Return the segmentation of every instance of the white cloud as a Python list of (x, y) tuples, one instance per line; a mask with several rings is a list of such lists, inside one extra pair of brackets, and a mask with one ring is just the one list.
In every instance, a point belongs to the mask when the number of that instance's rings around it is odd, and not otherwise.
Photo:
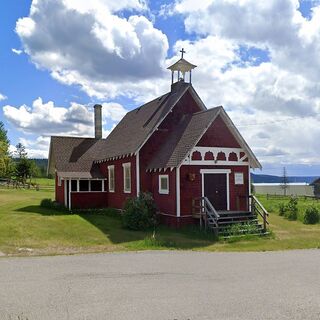
[[(58, 107), (51, 101), (44, 103), (40, 97), (33, 102), (31, 107), (24, 105), (18, 107), (7, 105), (3, 107), (3, 112), (6, 119), (20, 131), (30, 136), (28, 138), (20, 136), (19, 140), (26, 148), (29, 157), (34, 158), (46, 158), (48, 155), (48, 149), (51, 135), (68, 136), (75, 136), (94, 137), (94, 112), (92, 106), (86, 106), (72, 102), (68, 108), (64, 107)], [(109, 103), (103, 103), (102, 113), (103, 119), (103, 137), (106, 137), (121, 119), (127, 111), (123, 106), (118, 103), (111, 102)], [(11, 146), (11, 152), (15, 150), (15, 146)], [(34, 140), (32, 136), (38, 136)]]
[[(94, 128), (93, 119), (94, 117), (92, 107), (87, 107), (87, 106), (75, 103), (71, 103), (69, 108), (55, 106), (55, 104), (51, 101), (44, 103), (40, 97), (33, 102), (31, 107), (24, 105), (18, 107), (7, 105), (3, 107), (3, 112), (5, 117), (9, 121), (19, 130), (28, 134), (38, 134), (44, 137), (52, 135), (64, 135), (87, 136), (93, 136)], [(119, 121), (121, 115), (127, 112), (120, 104), (112, 103), (105, 103), (102, 110), (105, 121), (113, 123)]]
[[(199, 66), (193, 74), (193, 82), (200, 95), (208, 106), (224, 105), (230, 115), (263, 164), (267, 166), (299, 163), (310, 164), (319, 164), (320, 151), (317, 145), (320, 138), (319, 120), (320, 108), (320, 88), (319, 84), (320, 74), (320, 7), (313, 7), (310, 19), (304, 18), (298, 9), (300, 3), (295, 0), (276, 1), (232, 0), (211, 0), (205, 3), (204, 8), (198, 5), (199, 1), (189, 0), (179, 0), (170, 11), (184, 16), (185, 28), (188, 33), (197, 35), (195, 41), (177, 41), (176, 48), (185, 47), (187, 52), (186, 58)], [(260, 54), (266, 55), (263, 60), (259, 62)]]
[(119, 95), (138, 96), (144, 94), (142, 88), (148, 87), (149, 80), (161, 77), (163, 72), (163, 63), (167, 53), (168, 45), (167, 37), (159, 30), (144, 16), (132, 15), (127, 19), (119, 16), (114, 12), (127, 8), (137, 10), (147, 10), (146, 1), (131, 0), (113, 1), (100, 0), (90, 1), (59, 0), (53, 1), (38, 0), (33, 1), (29, 17), (22, 18), (17, 21), (16, 30), (23, 43), (25, 51), (37, 67), (49, 70), (54, 78), (63, 83), (70, 85), (79, 85), (88, 95), (103, 98), (113, 98)]
[(19, 49), (12, 48), (11, 51), (16, 54), (19, 55), (21, 55), (23, 52), (23, 50), (19, 50)]
[(0, 101), (6, 100), (8, 98), (6, 96), (0, 93)]
[(109, 119), (113, 121), (119, 122), (124, 116), (127, 112), (127, 111), (122, 105), (118, 103), (111, 102), (109, 103), (104, 103), (102, 104), (103, 108), (103, 114), (105, 119), (107, 120)]

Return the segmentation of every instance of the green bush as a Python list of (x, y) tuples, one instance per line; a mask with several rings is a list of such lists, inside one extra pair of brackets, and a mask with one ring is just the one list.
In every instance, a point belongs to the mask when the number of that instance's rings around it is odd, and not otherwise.
[(298, 198), (296, 197), (291, 197), (286, 207), (285, 217), (289, 220), (297, 220), (298, 214)]
[(303, 223), (306, 224), (314, 224), (318, 223), (320, 219), (320, 215), (319, 211), (316, 207), (312, 206), (309, 206), (306, 210), (303, 217)]
[(42, 199), (40, 205), (41, 207), (48, 208), (53, 208), (54, 206), (53, 201), (51, 199), (45, 198), (47, 199)]
[(156, 215), (157, 209), (155, 203), (151, 194), (147, 193), (140, 193), (139, 197), (133, 198), (129, 198), (126, 202), (124, 206), (124, 212), (122, 216), (123, 227), (133, 230), (145, 230), (157, 224)]
[(40, 206), (44, 208), (57, 210), (58, 211), (63, 211), (67, 209), (61, 204), (48, 198), (44, 198), (46, 199), (42, 199), (40, 203)]
[(287, 209), (287, 205), (284, 203), (280, 203), (279, 206), (279, 215), (281, 216), (285, 216), (286, 214)]

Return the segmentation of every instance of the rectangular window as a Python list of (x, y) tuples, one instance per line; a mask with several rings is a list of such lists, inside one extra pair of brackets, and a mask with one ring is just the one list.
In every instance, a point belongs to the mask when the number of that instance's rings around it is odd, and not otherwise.
[(73, 192), (77, 192), (78, 191), (77, 188), (77, 180), (71, 180), (71, 191)]
[(60, 187), (62, 184), (62, 179), (59, 175), (58, 180), (58, 186)]
[(131, 193), (131, 163), (124, 163), (123, 166), (124, 185), (124, 192), (127, 193)]
[(114, 165), (110, 165), (109, 167), (108, 165), (108, 186), (109, 192), (114, 192), (115, 190), (115, 170)]
[(102, 181), (100, 180), (91, 180), (91, 191), (95, 192), (99, 191), (102, 191)]
[(89, 191), (89, 180), (80, 180), (79, 183), (79, 191)]
[(169, 194), (169, 176), (167, 175), (159, 175), (159, 193), (162, 194)]
[(235, 181), (235, 185), (243, 185), (244, 183), (244, 177), (242, 172), (236, 172), (235, 174), (234, 172)]

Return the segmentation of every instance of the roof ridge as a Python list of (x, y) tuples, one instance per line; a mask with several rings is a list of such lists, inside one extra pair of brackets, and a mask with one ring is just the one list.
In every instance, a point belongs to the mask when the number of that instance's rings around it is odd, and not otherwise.
[(195, 114), (193, 115), (198, 114), (209, 112), (215, 111), (215, 110), (223, 108), (222, 106), (216, 106), (218, 107), (207, 108), (209, 109), (199, 111), (194, 113)]

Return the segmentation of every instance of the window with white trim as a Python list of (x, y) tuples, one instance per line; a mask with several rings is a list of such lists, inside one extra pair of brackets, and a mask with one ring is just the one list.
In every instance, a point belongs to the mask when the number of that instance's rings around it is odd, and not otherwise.
[(169, 194), (169, 176), (167, 175), (159, 175), (159, 194)]
[(115, 170), (114, 165), (110, 165), (109, 167), (108, 165), (108, 188), (109, 192), (114, 192), (115, 190)]
[(236, 172), (234, 173), (235, 181), (235, 185), (243, 185), (244, 183), (244, 176), (242, 172)]
[(124, 186), (124, 192), (127, 193), (131, 193), (131, 163), (123, 163), (123, 168)]

